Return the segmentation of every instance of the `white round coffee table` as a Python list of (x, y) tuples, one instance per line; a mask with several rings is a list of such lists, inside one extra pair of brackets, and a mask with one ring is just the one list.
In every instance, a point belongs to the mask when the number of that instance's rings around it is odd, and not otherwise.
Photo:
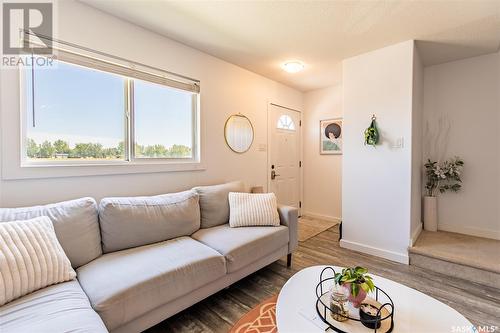
[[(411, 288), (373, 274), (368, 274), (373, 277), (375, 284), (389, 294), (395, 304), (394, 319), (394, 327), (393, 332), (437, 333), (446, 332), (470, 332), (466, 329), (472, 329), (472, 325), (465, 317), (455, 310), (437, 300)], [(326, 266), (314, 266), (299, 271), (288, 280), (281, 290), (277, 300), (276, 313), (277, 327), (279, 333), (300, 332), (333, 332), (332, 328), (325, 331), (326, 326), (316, 313), (316, 295), (315, 290), (321, 272)], [(349, 332), (354, 333), (358, 332), (365, 333), (374, 331), (359, 325), (352, 326), (356, 328)], [(342, 267), (332, 266), (337, 272), (341, 271)]]

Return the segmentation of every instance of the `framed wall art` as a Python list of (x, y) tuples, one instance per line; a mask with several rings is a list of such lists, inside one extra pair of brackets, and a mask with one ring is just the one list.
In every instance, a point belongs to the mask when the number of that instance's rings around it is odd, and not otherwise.
[(333, 118), (335, 119), (320, 120), (320, 154), (342, 154), (342, 133), (343, 129), (342, 122), (343, 124), (342, 118)]

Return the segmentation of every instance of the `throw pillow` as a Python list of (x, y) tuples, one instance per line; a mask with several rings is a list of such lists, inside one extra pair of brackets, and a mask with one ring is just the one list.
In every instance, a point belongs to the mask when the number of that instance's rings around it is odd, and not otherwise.
[(27, 220), (0, 223), (0, 306), (22, 296), (50, 285), (74, 279), (76, 274), (57, 239), (52, 222), (46, 215)]
[(229, 221), (230, 227), (259, 226), (280, 226), (280, 221), (277, 206), (276, 196), (272, 193), (265, 193), (259, 194), (230, 192), (229, 196), (230, 216)]

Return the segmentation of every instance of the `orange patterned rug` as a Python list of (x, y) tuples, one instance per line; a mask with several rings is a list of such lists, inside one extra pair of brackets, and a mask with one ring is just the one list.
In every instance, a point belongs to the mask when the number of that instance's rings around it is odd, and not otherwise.
[(276, 310), (277, 294), (259, 304), (242, 317), (233, 327), (228, 333), (277, 333), (276, 320)]

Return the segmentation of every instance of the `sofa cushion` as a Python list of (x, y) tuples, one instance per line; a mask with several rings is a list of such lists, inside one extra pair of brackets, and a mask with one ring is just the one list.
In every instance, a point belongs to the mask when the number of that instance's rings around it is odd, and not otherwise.
[(104, 253), (150, 244), (182, 236), (190, 235), (200, 228), (200, 212), (197, 192), (191, 191), (152, 196), (104, 198), (100, 201), (99, 215)]
[(198, 194), (200, 198), (201, 220), (201, 228), (207, 228), (228, 223), (229, 219), (229, 205), (228, 196), (229, 192), (245, 192), (244, 184), (240, 181), (236, 181), (231, 183), (209, 186), (201, 186), (193, 188)]
[(74, 279), (76, 274), (57, 239), (52, 222), (47, 216), (26, 220), (0, 223), (0, 286), (0, 306), (4, 304), (32, 292), (45, 287)]
[(33, 332), (42, 333), (67, 332), (108, 332), (98, 314), (92, 308), (87, 297), (76, 280), (73, 280), (42, 289), (0, 307), (0, 332), (5, 333), (29, 333)]
[(213, 281), (222, 277), (226, 274), (226, 270), (224, 257), (212, 249), (188, 237), (181, 237), (172, 240), (136, 248), (106, 254), (77, 270), (79, 280), (90, 300), (94, 309), (98, 312), (109, 330), (113, 330), (152, 310)]
[(74, 200), (39, 206), (16, 208), (0, 208), (0, 222), (30, 219), (41, 216), (48, 216), (52, 222), (59, 242), (70, 260), (73, 267), (76, 268), (91, 261), (102, 254), (96, 202), (91, 198), (83, 198)]
[(192, 235), (193, 238), (214, 249), (225, 256), (227, 268), (228, 272), (234, 272), (247, 265), (265, 256), (270, 254), (288, 244), (289, 238), (288, 228), (284, 226), (272, 227), (257, 227), (231, 228), (228, 224), (209, 228), (201, 229)]

